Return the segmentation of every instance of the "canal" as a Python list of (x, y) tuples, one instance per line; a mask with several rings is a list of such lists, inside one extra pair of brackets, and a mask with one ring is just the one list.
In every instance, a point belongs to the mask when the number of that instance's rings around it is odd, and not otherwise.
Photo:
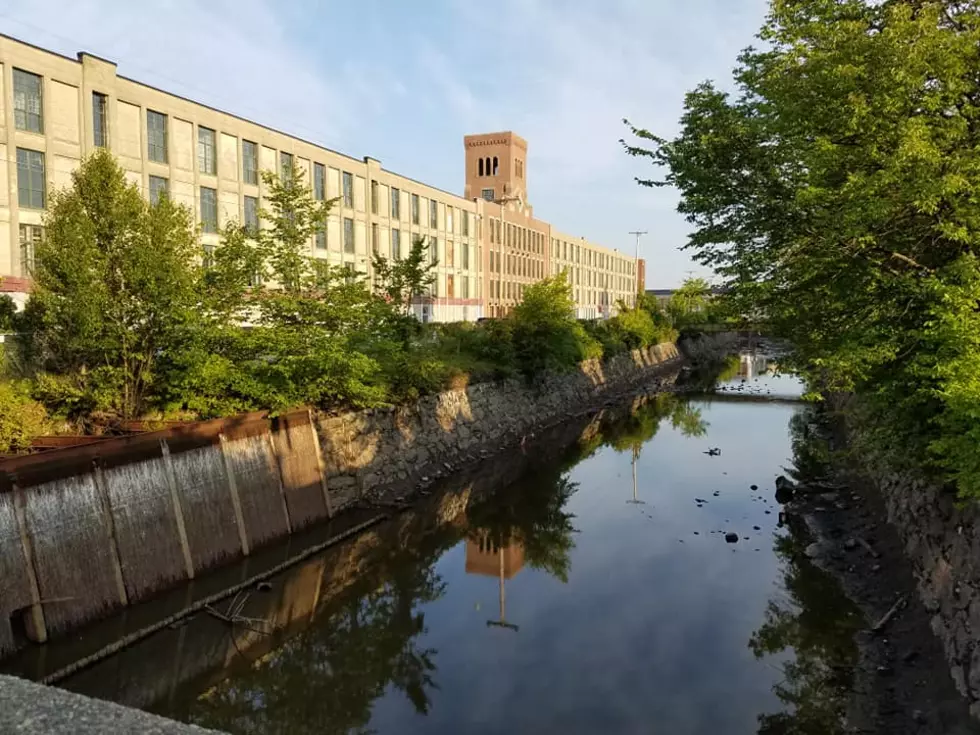
[(468, 477), (452, 479), (412, 508), (260, 585), (62, 681), (61, 686), (230, 733), (497, 733), (504, 732), (750, 734), (841, 732), (847, 676), (857, 654), (852, 639), (861, 619), (830, 578), (807, 561), (805, 524), (785, 514), (774, 498), (774, 478), (794, 470), (794, 457), (808, 456), (799, 384), (792, 377), (774, 375), (765, 355), (745, 354), (733, 361), (712, 394), (649, 396), (561, 426)]

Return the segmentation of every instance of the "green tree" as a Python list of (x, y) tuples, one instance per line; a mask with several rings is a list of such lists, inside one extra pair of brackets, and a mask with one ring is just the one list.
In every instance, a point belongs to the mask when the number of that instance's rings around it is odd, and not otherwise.
[(318, 201), (304, 181), (305, 171), (297, 167), (291, 167), (280, 176), (268, 170), (261, 174), (269, 207), (260, 211), (259, 215), (262, 225), (256, 234), (257, 243), (264, 257), (263, 270), (267, 269), (281, 292), (288, 294), (307, 292), (318, 286), (320, 265), (311, 257), (311, 242), (315, 235), (325, 227), (328, 214), (335, 200)]
[(730, 95), (705, 82), (687, 95), (679, 136), (669, 141), (637, 127), (628, 151), (665, 168), (666, 176), (643, 184), (676, 186), (682, 194), (679, 209), (695, 227), (689, 243), (696, 259), (722, 275), (739, 312), (765, 315), (770, 328), (794, 343), (793, 365), (817, 387), (858, 392), (879, 448), (926, 463), (935, 460), (967, 493), (980, 494), (980, 463), (973, 448), (980, 439), (980, 386), (974, 378), (980, 368), (980, 271), (980, 76), (980, 10), (975, 3), (950, 0), (773, 0), (770, 15), (759, 36), (766, 48), (745, 50), (734, 73), (735, 93)]
[(323, 227), (333, 201), (318, 201), (303, 180), (303, 171), (291, 170), (281, 179), (272, 172), (261, 173), (269, 194), (270, 206), (260, 211), (260, 229), (255, 233), (233, 223), (223, 230), (222, 241), (210, 258), (203, 289), (208, 327), (184, 342), (174, 360), (179, 367), (170, 388), (170, 409), (186, 408), (200, 415), (219, 415), (255, 409), (281, 410), (303, 404), (324, 407), (377, 405), (387, 399), (387, 381), (379, 358), (389, 353), (394, 336), (391, 308), (370, 293), (363, 274), (348, 267), (333, 266), (312, 256), (312, 238)]
[(414, 298), (425, 294), (436, 278), (435, 269), (438, 261), (429, 259), (429, 246), (425, 237), (415, 237), (407, 257), (390, 260), (375, 252), (372, 259), (375, 293), (391, 302), (404, 314), (408, 315)]
[(701, 278), (688, 278), (683, 283), (670, 297), (667, 307), (667, 311), (674, 325), (681, 328), (704, 324), (710, 320), (711, 289), (707, 281)]
[(167, 377), (159, 372), (161, 354), (198, 316), (199, 247), (190, 212), (163, 196), (157, 205), (149, 205), (135, 186), (127, 183), (123, 171), (107, 151), (99, 149), (72, 174), (72, 187), (52, 193), (45, 221), (46, 237), (37, 247), (32, 294), (20, 322), (23, 327), (23, 354), (33, 372), (51, 372), (64, 377), (88, 398), (83, 404), (125, 418), (140, 416)]
[(546, 278), (527, 287), (521, 303), (516, 306), (512, 313), (514, 353), (521, 371), (528, 377), (539, 375), (547, 371), (568, 371), (585, 358), (601, 356), (601, 348), (587, 333), (574, 317), (571, 287), (564, 272), (553, 277)]

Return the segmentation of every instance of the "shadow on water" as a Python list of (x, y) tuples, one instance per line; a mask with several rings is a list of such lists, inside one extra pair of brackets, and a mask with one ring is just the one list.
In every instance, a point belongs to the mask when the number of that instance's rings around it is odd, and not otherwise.
[[(588, 732), (607, 724), (609, 732), (663, 731), (825, 735), (840, 734), (858, 616), (831, 578), (807, 560), (807, 528), (792, 517), (777, 527), (761, 496), (749, 502), (747, 477), (760, 476), (747, 457), (750, 474), (735, 478), (739, 457), (705, 458), (705, 442), (751, 443), (746, 427), (791, 419), (792, 456), (798, 473), (819, 471), (820, 444), (799, 407), (717, 404), (703, 397), (664, 394), (641, 397), (557, 428), (522, 450), (451, 481), (414, 509), (281, 575), (270, 592), (250, 594), (241, 614), (252, 621), (231, 627), (205, 614), (66, 681), (63, 686), (231, 733), (483, 732), (553, 726), (568, 732)], [(773, 523), (752, 543), (730, 547), (708, 527), (680, 546), (677, 525), (719, 523), (738, 512)], [(708, 379), (714, 387), (743, 385), (745, 366), (762, 363), (738, 357)], [(709, 495), (712, 487), (724, 488), (703, 511), (692, 494)], [(766, 428), (789, 446), (785, 424)], [(752, 552), (771, 544), (775, 557)]]
[[(855, 636), (863, 626), (859, 611), (830, 574), (816, 566), (806, 554), (806, 548), (813, 540), (805, 521), (798, 516), (788, 515), (784, 517), (789, 532), (775, 539), (774, 550), (782, 562), (782, 590), (786, 593), (770, 600), (765, 611), (765, 620), (749, 641), (750, 650), (759, 660), (788, 652), (782, 666), (783, 679), (773, 689), (787, 711), (759, 715), (759, 735), (837, 735), (846, 731), (845, 712), (858, 652)], [(791, 417), (789, 427), (793, 452), (793, 463), (786, 473), (795, 481), (803, 484), (825, 479), (828, 456), (827, 441), (812, 406), (805, 406)]]

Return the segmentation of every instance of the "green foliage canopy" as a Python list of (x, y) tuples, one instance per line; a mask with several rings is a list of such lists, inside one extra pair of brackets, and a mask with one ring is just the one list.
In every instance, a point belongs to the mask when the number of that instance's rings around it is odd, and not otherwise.
[(958, 481), (962, 492), (980, 494), (980, 465), (974, 449), (980, 437), (980, 312), (980, 74), (980, 12), (975, 3), (952, 0), (775, 0), (759, 37), (763, 47), (744, 50), (734, 73), (734, 94), (705, 82), (687, 95), (679, 136), (669, 141), (638, 127), (627, 152), (650, 159), (667, 174), (640, 183), (678, 187), (682, 196), (679, 208), (695, 228), (688, 244), (696, 259), (724, 277), (739, 311), (764, 315), (771, 329), (793, 341), (795, 367), (822, 389), (854, 391), (863, 398), (878, 446), (934, 463)]

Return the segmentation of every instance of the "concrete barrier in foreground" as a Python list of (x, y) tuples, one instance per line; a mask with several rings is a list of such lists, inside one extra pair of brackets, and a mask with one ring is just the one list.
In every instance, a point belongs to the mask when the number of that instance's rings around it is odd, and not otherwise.
[(0, 732), (10, 735), (118, 735), (204, 735), (218, 732), (176, 722), (147, 713), (112, 703), (10, 677), (0, 675)]

